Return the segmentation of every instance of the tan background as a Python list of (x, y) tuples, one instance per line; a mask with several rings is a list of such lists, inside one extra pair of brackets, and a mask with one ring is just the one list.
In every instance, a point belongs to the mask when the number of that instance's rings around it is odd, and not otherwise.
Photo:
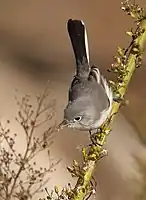
[[(127, 46), (129, 39), (125, 32), (133, 26), (131, 19), (120, 10), (120, 0), (114, 0), (108, 1), (68, 0), (40, 0), (22, 1), (18, 0), (10, 1), (0, 1), (0, 58), (1, 62), (0, 71), (0, 89), (1, 93), (0, 104), (0, 119), (13, 118), (16, 111), (15, 102), (13, 98), (15, 93), (13, 89), (18, 88), (23, 95), (27, 92), (35, 95), (38, 91), (42, 90), (48, 78), (51, 82), (52, 95), (57, 99), (57, 120), (60, 121), (62, 116), (67, 97), (67, 91), (70, 80), (74, 72), (74, 59), (66, 29), (66, 23), (69, 18), (78, 18), (84, 20), (87, 27), (90, 51), (92, 64), (99, 65), (106, 77), (110, 77), (106, 70), (113, 61), (113, 55), (115, 55), (116, 49), (119, 45), (123, 47)], [(134, 75), (128, 90), (126, 98), (131, 102), (127, 107), (122, 109), (126, 119), (119, 117), (115, 124), (115, 134), (109, 138), (109, 148), (110, 156), (103, 161), (98, 172), (99, 183), (99, 188), (101, 199), (128, 199), (132, 198), (134, 191), (133, 189), (129, 191), (125, 182), (129, 176), (131, 181), (130, 171), (136, 177), (134, 169), (133, 159), (130, 154), (138, 153), (140, 156), (144, 150), (142, 145), (133, 133), (135, 131), (127, 124), (126, 120), (128, 120), (136, 130), (143, 142), (146, 142), (145, 130), (146, 118), (146, 111), (145, 107), (146, 95), (146, 67), (145, 69), (146, 59), (144, 55), (143, 65)], [(79, 152), (76, 148), (77, 145), (86, 143), (87, 139), (86, 135), (82, 135), (82, 133), (74, 132), (74, 134), (69, 134), (73, 131), (66, 130), (60, 133), (65, 137), (57, 136), (56, 145), (54, 148), (55, 156), (60, 157), (64, 156), (63, 171), (66, 164), (74, 158), (78, 157)], [(60, 173), (56, 175), (57, 179), (62, 184), (67, 183), (68, 179), (66, 174), (59, 179)], [(146, 0), (136, 0), (140, 5), (146, 7)], [(55, 178), (51, 184), (57, 183)], [(114, 162), (119, 163), (118, 168)], [(123, 176), (127, 178), (121, 178), (121, 173)]]

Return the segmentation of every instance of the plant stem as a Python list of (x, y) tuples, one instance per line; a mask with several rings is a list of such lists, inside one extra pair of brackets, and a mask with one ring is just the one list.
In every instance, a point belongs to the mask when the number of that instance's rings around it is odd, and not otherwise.
[(39, 116), (39, 115), (41, 108), (44, 98), (45, 93), (41, 98), (39, 102), (38, 101), (38, 105), (35, 116), (34, 117), (33, 123), (29, 134), (27, 132), (28, 138), (27, 144), (26, 148), (25, 153), (23, 157), (22, 162), (15, 177), (11, 188), (9, 193), (7, 195), (7, 200), (11, 199), (13, 192), (14, 189), (18, 179), (20, 175), (23, 170), (25, 165), (28, 162), (27, 157), (29, 152), (29, 148), (31, 144), (32, 138), (34, 131), (37, 120), (37, 119)]

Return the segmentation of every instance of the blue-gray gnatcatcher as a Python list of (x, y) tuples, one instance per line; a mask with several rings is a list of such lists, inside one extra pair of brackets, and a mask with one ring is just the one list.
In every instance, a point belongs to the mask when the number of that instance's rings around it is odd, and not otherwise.
[(104, 123), (111, 111), (113, 99), (112, 91), (108, 84), (106, 80), (100, 73), (99, 69), (94, 66), (90, 67), (89, 60), (89, 55), (87, 35), (85, 26), (82, 20), (75, 20), (69, 19), (67, 25), (69, 35), (75, 56), (76, 64), (76, 73), (70, 87), (69, 92), (69, 101), (64, 111), (64, 119), (60, 126), (61, 128), (65, 126), (76, 129), (83, 130), (90, 130), (96, 129)]

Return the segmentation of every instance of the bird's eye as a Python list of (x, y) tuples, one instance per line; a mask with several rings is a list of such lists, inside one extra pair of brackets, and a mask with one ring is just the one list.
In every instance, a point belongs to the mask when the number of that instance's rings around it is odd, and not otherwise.
[(74, 121), (79, 121), (83, 118), (80, 116), (78, 116), (74, 118)]

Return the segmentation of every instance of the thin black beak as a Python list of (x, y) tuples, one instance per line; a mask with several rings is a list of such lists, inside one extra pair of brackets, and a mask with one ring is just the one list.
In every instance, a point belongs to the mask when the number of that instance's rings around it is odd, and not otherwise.
[(58, 130), (62, 129), (68, 125), (68, 121), (64, 119), (58, 126), (58, 128), (57, 126)]

